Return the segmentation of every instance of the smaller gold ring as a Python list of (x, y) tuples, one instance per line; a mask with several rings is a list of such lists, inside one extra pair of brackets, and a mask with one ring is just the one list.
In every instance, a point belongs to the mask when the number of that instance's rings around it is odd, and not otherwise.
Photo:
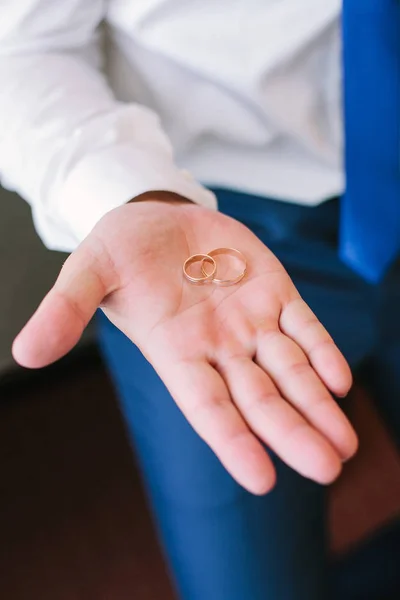
[[(244, 266), (243, 270), (235, 278), (229, 279), (220, 279), (213, 277), (211, 282), (220, 286), (230, 286), (234, 285), (238, 283), (242, 280), (246, 273), (247, 269), (247, 263), (245, 258), (243, 254), (238, 250), (234, 248), (217, 248), (206, 254), (211, 258), (217, 255), (223, 254), (227, 254), (235, 257), (240, 259)], [(209, 275), (204, 267), (204, 259), (203, 259), (201, 267), (202, 273), (205, 275)]]
[[(211, 257), (205, 254), (196, 254), (189, 257), (185, 262), (183, 266), (183, 273), (186, 279), (192, 283), (200, 285), (211, 281), (216, 273), (217, 266), (215, 260)], [(204, 277), (194, 277), (189, 274), (187, 270), (190, 265), (194, 263), (201, 261), (202, 263), (202, 270)], [(203, 270), (203, 266), (204, 262), (208, 262), (212, 264), (212, 270), (209, 274)]]

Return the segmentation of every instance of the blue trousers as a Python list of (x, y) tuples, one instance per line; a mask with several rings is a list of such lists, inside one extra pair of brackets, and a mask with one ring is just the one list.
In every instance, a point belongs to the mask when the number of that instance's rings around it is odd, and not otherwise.
[[(140, 463), (162, 542), (180, 598), (184, 600), (326, 600), (331, 596), (326, 558), (325, 489), (295, 473), (274, 456), (278, 479), (277, 487), (265, 497), (255, 497), (237, 485), (208, 448), (187, 423), (151, 366), (132, 343), (103, 316), (99, 316), (99, 335), (101, 347), (118, 391), (122, 410), (131, 439)], [(396, 434), (400, 435), (400, 320), (397, 315), (400, 304), (400, 268), (395, 266), (381, 285), (372, 287), (339, 261), (337, 251), (339, 211), (339, 201), (334, 199), (315, 207), (306, 207), (225, 190), (216, 190), (221, 211), (245, 223), (282, 261), (302, 295), (330, 332), (354, 369), (365, 366), (381, 410)]]

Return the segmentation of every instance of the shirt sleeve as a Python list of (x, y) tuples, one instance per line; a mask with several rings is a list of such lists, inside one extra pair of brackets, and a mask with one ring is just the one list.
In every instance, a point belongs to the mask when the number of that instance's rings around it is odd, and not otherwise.
[(49, 248), (67, 251), (72, 251), (105, 213), (144, 192), (162, 190), (174, 192), (202, 205), (215, 209), (215, 196), (192, 178), (190, 174), (175, 167), (171, 146), (156, 115), (146, 107), (133, 103), (121, 103), (116, 100), (101, 70), (101, 26), (107, 7), (106, 0), (1, 0), (0, 10), (0, 175), (3, 186), (16, 191), (31, 204), (35, 225), (43, 241)]

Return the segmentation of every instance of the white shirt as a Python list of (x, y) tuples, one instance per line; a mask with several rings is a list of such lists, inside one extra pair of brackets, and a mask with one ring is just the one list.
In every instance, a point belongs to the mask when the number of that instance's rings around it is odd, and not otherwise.
[(343, 190), (340, 84), (340, 0), (94, 0), (0, 0), (0, 172), (2, 184), (19, 192), (32, 206), (36, 226), (47, 247), (72, 251), (106, 212), (148, 190), (171, 190), (209, 207), (215, 207), (215, 198), (203, 185), (229, 187), (284, 200), (314, 204)]

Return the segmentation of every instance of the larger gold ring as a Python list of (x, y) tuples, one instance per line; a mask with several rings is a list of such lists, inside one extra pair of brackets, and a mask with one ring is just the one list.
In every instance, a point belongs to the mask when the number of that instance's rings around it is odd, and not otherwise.
[[(196, 254), (189, 257), (185, 262), (183, 266), (183, 273), (186, 279), (192, 283), (200, 285), (210, 282), (213, 278), (216, 272), (217, 267), (216, 263), (214, 259), (208, 255), (204, 254)], [(202, 269), (203, 277), (194, 277), (189, 274), (187, 268), (192, 264), (201, 261), (202, 265)], [(212, 264), (212, 270), (209, 274), (203, 270), (203, 266), (204, 262), (208, 262)]]
[[(242, 280), (246, 273), (247, 269), (247, 263), (245, 258), (243, 254), (238, 250), (234, 248), (218, 248), (207, 253), (207, 256), (212, 258), (217, 255), (226, 254), (239, 258), (243, 265), (244, 265), (242, 270), (236, 277), (229, 279), (219, 279), (215, 277), (212, 277), (212, 283), (221, 286), (229, 286), (234, 285), (238, 283)], [(204, 275), (208, 275), (204, 265), (205, 260), (203, 259), (201, 267), (202, 272)]]

